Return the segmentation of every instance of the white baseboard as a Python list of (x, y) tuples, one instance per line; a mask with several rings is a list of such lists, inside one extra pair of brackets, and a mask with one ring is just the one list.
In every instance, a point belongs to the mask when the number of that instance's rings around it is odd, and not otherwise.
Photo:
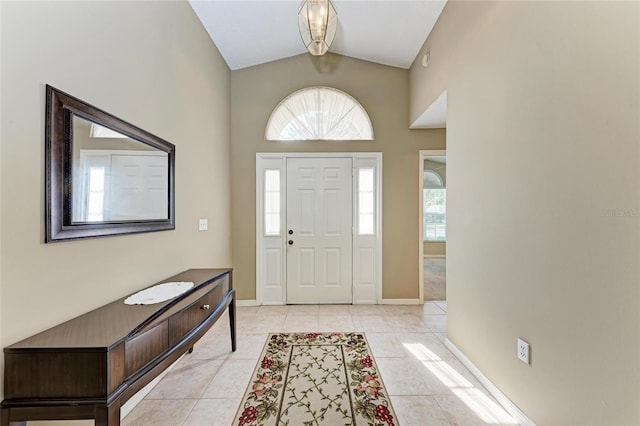
[[(420, 299), (382, 299), (379, 304), (394, 305), (414, 305), (421, 304)], [(247, 307), (262, 306), (258, 305), (256, 300), (236, 300), (236, 306), (241, 307)], [(352, 304), (355, 305), (365, 305), (376, 304), (376, 301), (359, 301)], [(268, 306), (282, 306), (287, 304), (273, 303), (264, 303), (261, 305)]]
[(258, 306), (256, 300), (236, 300), (236, 306), (241, 307), (251, 307)]
[(476, 367), (456, 345), (447, 338), (445, 340), (445, 344), (448, 348), (459, 360), (478, 380), (518, 423), (523, 426), (535, 426), (535, 423), (523, 412), (501, 391)]
[(418, 299), (382, 299), (379, 304), (386, 305), (416, 305), (421, 304), (420, 300)]

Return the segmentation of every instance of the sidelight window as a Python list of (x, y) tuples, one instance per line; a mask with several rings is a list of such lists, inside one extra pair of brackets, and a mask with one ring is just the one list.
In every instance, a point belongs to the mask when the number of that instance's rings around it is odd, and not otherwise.
[(374, 200), (374, 168), (360, 168), (358, 171), (358, 231), (359, 235), (374, 235), (374, 213), (375, 209)]
[(265, 169), (265, 190), (264, 194), (265, 198), (264, 202), (265, 204), (264, 210), (265, 218), (265, 234), (268, 236), (279, 236), (281, 231), (280, 224), (281, 207), (280, 198), (281, 194), (280, 185), (280, 169)]
[(105, 167), (91, 167), (89, 170), (89, 183), (87, 217), (88, 222), (102, 221), (103, 219), (105, 187)]

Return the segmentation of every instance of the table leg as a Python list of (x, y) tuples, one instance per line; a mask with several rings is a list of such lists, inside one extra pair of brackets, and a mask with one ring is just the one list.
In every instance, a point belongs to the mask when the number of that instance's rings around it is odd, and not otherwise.
[(2, 426), (26, 426), (26, 421), (10, 421), (10, 409), (8, 408), (2, 408), (1, 411), (1, 415), (0, 422)]
[(236, 352), (236, 298), (235, 293), (229, 306), (230, 326), (231, 339), (232, 351)]
[(96, 406), (94, 410), (95, 414), (95, 426), (120, 426), (120, 401), (118, 398), (109, 405), (101, 406)]

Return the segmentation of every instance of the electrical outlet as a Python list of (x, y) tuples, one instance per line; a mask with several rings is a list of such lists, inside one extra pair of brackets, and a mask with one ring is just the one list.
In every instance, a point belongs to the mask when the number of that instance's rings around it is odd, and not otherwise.
[(204, 231), (208, 230), (208, 219), (199, 219), (199, 223), (198, 227), (199, 231)]
[(519, 338), (517, 340), (517, 358), (526, 364), (530, 365), (530, 344), (525, 341)]

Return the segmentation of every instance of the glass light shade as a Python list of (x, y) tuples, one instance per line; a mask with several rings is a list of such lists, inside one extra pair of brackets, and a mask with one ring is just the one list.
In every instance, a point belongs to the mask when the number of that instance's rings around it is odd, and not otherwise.
[(334, 40), (337, 28), (337, 12), (335, 6), (331, 0), (304, 0), (299, 9), (299, 29), (304, 44), (311, 54), (318, 56), (326, 53)]

